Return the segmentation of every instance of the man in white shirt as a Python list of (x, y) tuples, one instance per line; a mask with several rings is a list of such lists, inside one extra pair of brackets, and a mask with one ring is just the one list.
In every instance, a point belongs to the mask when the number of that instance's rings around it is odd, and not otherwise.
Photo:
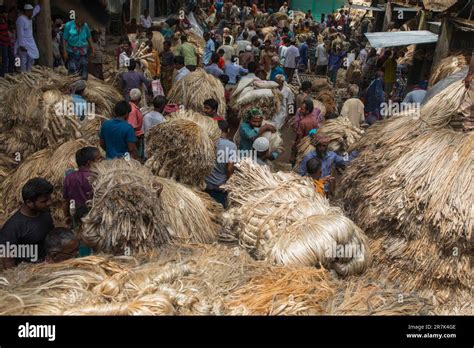
[(351, 124), (355, 127), (360, 127), (360, 124), (364, 123), (365, 119), (364, 114), (364, 105), (360, 99), (356, 97), (359, 90), (354, 89), (350, 89), (351, 98), (346, 100), (342, 108), (340, 113), (342, 117), (346, 117), (350, 120)]
[(238, 40), (237, 43), (236, 53), (238, 56), (241, 52), (245, 52), (245, 50), (247, 46), (251, 46), (251, 42), (249, 41), (248, 40), (248, 32), (246, 31), (245, 30), (242, 34), (242, 40)]
[(184, 57), (180, 56), (175, 56), (174, 59), (174, 66), (177, 71), (177, 73), (174, 79), (174, 83), (176, 83), (186, 76), (190, 73), (190, 70), (186, 68), (184, 61)]
[(361, 63), (361, 65), (365, 64), (368, 54), (367, 46), (365, 46), (359, 53), (358, 59)]
[(328, 53), (328, 49), (330, 45), (329, 41), (326, 40), (325, 42), (317, 46), (315, 55), (317, 60), (316, 65), (316, 75), (326, 75), (328, 62), (329, 55)]
[(283, 96), (283, 99), (279, 110), (276, 115), (272, 116), (272, 122), (277, 130), (280, 130), (284, 124), (289, 114), (289, 106), (294, 104), (294, 95), (291, 91), (287, 85), (285, 81), (285, 77), (280, 74), (275, 77), (275, 81), (279, 84), (279, 89)]
[(145, 9), (143, 14), (140, 17), (140, 26), (145, 29), (149, 29), (152, 27), (153, 23), (153, 21), (149, 14), (149, 10), (147, 9)]
[(164, 109), (167, 103), (167, 99), (163, 96), (156, 96), (153, 100), (153, 104), (154, 108), (153, 110), (143, 114), (144, 116), (142, 129), (145, 134), (145, 136), (152, 127), (165, 121), (163, 114)]
[(40, 11), (40, 6), (36, 4), (35, 8), (29, 4), (25, 4), (23, 10), (23, 15), (19, 16), (16, 22), (16, 30), (17, 38), (15, 46), (16, 51), (21, 61), (21, 71), (23, 72), (30, 71), (34, 63), (35, 59), (39, 59), (39, 52), (34, 39), (32, 24), (32, 18), (36, 16)]
[(291, 43), (285, 53), (285, 59), (284, 70), (288, 77), (288, 81), (291, 82), (293, 79), (294, 72), (298, 64), (299, 56), (300, 58), (299, 50), (295, 45), (295, 41), (291, 39)]

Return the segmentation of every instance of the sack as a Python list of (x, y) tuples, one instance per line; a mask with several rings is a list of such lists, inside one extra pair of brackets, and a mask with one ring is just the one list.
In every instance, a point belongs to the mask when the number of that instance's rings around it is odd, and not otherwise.
[(163, 88), (160, 80), (153, 80), (152, 83), (152, 87), (153, 97), (160, 96), (165, 96), (164, 90)]

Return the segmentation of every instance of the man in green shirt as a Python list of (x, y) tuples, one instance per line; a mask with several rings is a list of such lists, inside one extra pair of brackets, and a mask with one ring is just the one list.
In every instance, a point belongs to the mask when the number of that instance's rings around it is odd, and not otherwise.
[(198, 64), (199, 58), (195, 48), (192, 44), (187, 41), (187, 37), (188, 36), (185, 35), (181, 36), (181, 43), (182, 43), (178, 51), (178, 55), (183, 57), (184, 59), (186, 68), (191, 71), (195, 71)]

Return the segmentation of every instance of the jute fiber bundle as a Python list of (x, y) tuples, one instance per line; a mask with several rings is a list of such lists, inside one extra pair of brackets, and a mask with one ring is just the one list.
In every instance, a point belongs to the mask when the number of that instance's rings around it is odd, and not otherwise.
[(441, 60), (436, 68), (431, 75), (429, 82), (429, 86), (433, 86), (438, 82), (446, 77), (455, 73), (461, 70), (465, 67), (469, 65), (469, 60), (468, 56), (467, 56), (462, 53), (458, 52), (451, 55)]
[(355, 147), (359, 151), (359, 155), (346, 170), (340, 188), (346, 209), (360, 226), (383, 240), (380, 244), (384, 247), (378, 253), (387, 255), (387, 263), (391, 269), (388, 273), (391, 279), (401, 281), (407, 290), (428, 288), (433, 290), (444, 289), (448, 291), (471, 288), (468, 256), (473, 224), (472, 215), (472, 193), (474, 189), (471, 174), (474, 168), (473, 149), (474, 141), (473, 134), (452, 131), (448, 127), (450, 120), (457, 112), (459, 101), (464, 95), (458, 85), (453, 84), (435, 96), (421, 108), (421, 117), (396, 117), (373, 126)]
[(347, 71), (344, 69), (340, 69), (337, 71), (336, 82), (336, 87), (339, 88), (346, 88), (348, 83), (347, 76)]
[(267, 23), (266, 21), (267, 26), (271, 26), (283, 20), (284, 21), (289, 21), (287, 14), (280, 12), (276, 12), (267, 17)]
[[(12, 156), (18, 153), (24, 158), (31, 154), (48, 146), (56, 147), (67, 141), (84, 137), (80, 128), (96, 116), (88, 117), (80, 123), (77, 117), (68, 113), (74, 111), (68, 88), (71, 83), (78, 79), (78, 77), (59, 74), (48, 68), (40, 67), (34, 67), (31, 72), (13, 75), (0, 80), (0, 129), (2, 134), (0, 138), (0, 153)], [(114, 89), (103, 82), (91, 77), (84, 92), (85, 99), (89, 103), (86, 110), (95, 114), (110, 114), (116, 101), (121, 99), (120, 94)], [(24, 95), (28, 95), (28, 103), (24, 102)]]
[(217, 240), (220, 229), (220, 221), (223, 210), (222, 205), (218, 204), (206, 194), (195, 190), (168, 179), (156, 177), (156, 180), (164, 187), (160, 197), (162, 211), (164, 221), (160, 223), (165, 226), (172, 238), (182, 243), (211, 243)]
[(1, 203), (7, 215), (11, 214), (21, 205), (22, 201), (21, 192), (22, 188), (27, 181), (36, 177), (43, 177), (53, 185), (54, 189), (52, 196), (52, 205), (51, 210), (55, 223), (62, 224), (64, 218), (61, 207), (64, 179), (65, 174), (68, 169), (76, 169), (75, 153), (80, 149), (90, 145), (85, 141), (80, 139), (67, 142), (62, 145), (55, 150), (47, 149), (36, 152), (22, 162), (20, 161), (19, 166), (0, 184), (0, 191), (2, 194), (2, 199)]
[(199, 187), (204, 186), (204, 178), (211, 173), (216, 161), (216, 151), (215, 144), (208, 135), (207, 131), (197, 124), (197, 123), (187, 119), (174, 119), (154, 126), (146, 136), (146, 153), (150, 156), (146, 164), (152, 171), (155, 174), (162, 177), (171, 178), (181, 183)]
[(358, 60), (354, 60), (350, 65), (347, 70), (347, 75), (346, 73), (347, 81), (350, 84), (360, 84), (362, 81), (362, 63)]
[(322, 133), (327, 136), (331, 140), (327, 148), (331, 151), (340, 152), (344, 152), (346, 151), (361, 138), (364, 133), (365, 132), (361, 129), (353, 126), (349, 119), (345, 117), (340, 116), (334, 119), (330, 119), (325, 121), (319, 130)]
[(159, 53), (163, 52), (163, 45), (165, 40), (163, 35), (158, 31), (153, 31), (153, 35), (152, 40), (153, 49), (157, 50)]
[(189, 109), (181, 109), (176, 112), (169, 115), (166, 119), (172, 120), (183, 119), (192, 121), (196, 123), (207, 132), (212, 141), (215, 142), (219, 139), (221, 135), (221, 131), (219, 127), (217, 122), (211, 118), (193, 110)]
[(335, 97), (334, 90), (328, 90), (324, 89), (314, 93), (312, 95), (313, 98), (319, 101), (324, 105), (326, 112), (327, 115), (334, 113), (337, 111), (337, 107)]
[(159, 199), (162, 187), (149, 170), (132, 159), (107, 161), (95, 164), (93, 170), (92, 183), (94, 191), (94, 195), (89, 213), (83, 219), (82, 237), (88, 245), (99, 251), (122, 255), (129, 252), (147, 251), (169, 242), (170, 238), (169, 233), (163, 224), (163, 217)]
[(224, 116), (226, 113), (225, 90), (221, 82), (213, 76), (207, 73), (202, 69), (197, 69), (197, 70), (189, 74), (173, 85), (172, 89), (169, 91), (168, 96), (169, 102), (182, 105), (186, 108), (202, 113), (204, 112), (204, 101), (211, 98), (217, 100), (219, 104), (218, 109), (218, 114)]
[[(269, 169), (246, 160), (239, 163), (237, 170), (224, 187), (228, 192), (231, 210), (223, 215), (225, 229), (234, 229), (240, 244), (256, 259), (266, 259), (276, 264), (309, 266), (322, 264), (333, 268), (342, 275), (354, 274), (363, 271), (371, 262), (370, 252), (366, 246), (367, 242), (361, 231), (336, 208), (330, 206), (327, 200), (317, 193), (309, 180), (292, 173), (279, 172), (272, 175)], [(337, 245), (346, 248), (359, 248), (360, 252), (337, 261), (342, 264), (337, 264), (334, 251)], [(231, 233), (226, 231), (223, 238), (229, 240)]]

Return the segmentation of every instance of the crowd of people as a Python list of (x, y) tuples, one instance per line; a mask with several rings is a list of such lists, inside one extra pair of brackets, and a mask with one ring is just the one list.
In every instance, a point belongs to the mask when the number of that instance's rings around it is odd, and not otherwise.
[[(403, 53), (392, 49), (376, 50), (362, 37), (365, 32), (373, 30), (373, 20), (364, 18), (357, 26), (352, 24), (348, 11), (341, 10), (334, 14), (322, 15), (318, 21), (309, 10), (300, 21), (275, 21), (269, 31), (263, 32), (262, 28), (255, 24), (262, 13), (276, 13), (276, 9), (258, 8), (255, 3), (242, 7), (233, 2), (215, 1), (203, 10), (208, 14), (203, 37), (205, 42), (203, 54), (199, 54), (195, 45), (189, 42), (188, 30), (191, 24), (183, 17), (171, 17), (155, 28), (147, 9), (138, 19), (125, 20), (123, 32), (135, 35), (136, 40), (132, 41), (125, 35), (116, 51), (117, 68), (126, 70), (120, 74), (120, 86), (124, 100), (116, 104), (111, 118), (102, 124), (99, 137), (106, 159), (131, 158), (144, 162), (147, 158), (144, 141), (151, 128), (165, 121), (166, 116), (178, 110), (179, 106), (168, 102), (166, 96), (172, 86), (199, 68), (220, 80), (225, 88), (227, 102), (233, 91), (248, 80), (275, 81), (282, 96), (281, 107), (275, 115), (265, 115), (260, 108), (250, 108), (236, 129), (232, 129), (232, 113), (219, 114), (219, 101), (210, 98), (204, 102), (205, 115), (216, 122), (221, 132), (216, 148), (218, 152), (255, 151), (258, 164), (268, 165), (281, 157), (283, 150), (273, 151), (264, 133), (277, 133), (286, 127), (292, 130), (294, 141), (286, 148), (291, 152), (289, 161), (299, 175), (312, 177), (316, 191), (329, 196), (334, 190), (334, 168), (344, 168), (358, 153), (341, 155), (327, 149), (330, 139), (319, 130), (327, 118), (347, 117), (354, 127), (368, 126), (382, 119), (382, 103), (389, 100), (396, 102), (421, 103), (426, 92), (426, 81), (409, 88), (406, 81), (407, 67), (396, 62)], [(0, 244), (11, 243), (37, 244), (41, 251), (40, 258), (52, 262), (77, 255), (80, 247), (71, 230), (54, 228), (49, 208), (54, 187), (44, 179), (37, 178), (29, 181), (22, 189), (23, 206), (5, 223), (0, 233)], [(100, 55), (98, 32), (91, 32), (85, 22), (77, 18), (64, 24), (58, 21), (53, 34), (56, 41), (55, 64), (66, 64), (69, 72), (81, 74), (82, 79), (71, 86), (74, 95), (81, 100), (89, 71), (100, 78), (103, 59)], [(92, 198), (93, 190), (88, 180), (93, 162), (102, 160), (99, 149), (87, 146), (76, 153), (77, 170), (67, 175), (64, 180), (63, 205), (64, 214), (71, 226), (75, 226), (87, 212), (87, 203)], [(346, 69), (356, 60), (360, 62), (363, 77), (349, 88), (349, 98), (345, 100), (340, 111), (322, 115), (311, 96), (312, 84), (308, 80), (302, 83), (297, 94), (289, 85), (297, 82), (297, 75), (310, 74), (327, 77), (335, 87), (339, 69)], [(32, 6), (25, 5), (23, 14), (16, 21), (16, 42), (11, 32), (14, 28), (6, 24), (5, 8), (0, 6), (0, 46), (3, 60), (2, 73), (10, 72), (10, 57), (19, 54), (22, 62), (21, 71), (29, 71), (38, 54), (31, 30), (31, 20), (37, 12)], [(227, 203), (226, 193), (222, 188), (234, 171), (235, 160), (218, 160), (212, 171), (206, 178), (206, 192), (225, 207)], [(304, 157), (299, 165), (295, 167), (298, 144), (307, 136), (316, 149)], [(143, 73), (144, 67), (131, 56), (143, 43), (148, 47), (148, 77)], [(152, 43), (153, 29), (161, 32), (165, 39), (162, 52), (157, 52)], [(4, 266), (10, 267), (24, 260), (20, 259), (4, 259)], [(291, 10), (285, 2), (277, 11), (292, 16)], [(172, 38), (179, 38), (180, 45), (172, 51)], [(195, 2), (189, 1), (187, 10), (196, 10)], [(237, 145), (233, 140), (235, 131), (240, 137)], [(14, 41), (19, 50), (14, 53), (11, 48)], [(91, 252), (85, 247), (81, 254)]]

